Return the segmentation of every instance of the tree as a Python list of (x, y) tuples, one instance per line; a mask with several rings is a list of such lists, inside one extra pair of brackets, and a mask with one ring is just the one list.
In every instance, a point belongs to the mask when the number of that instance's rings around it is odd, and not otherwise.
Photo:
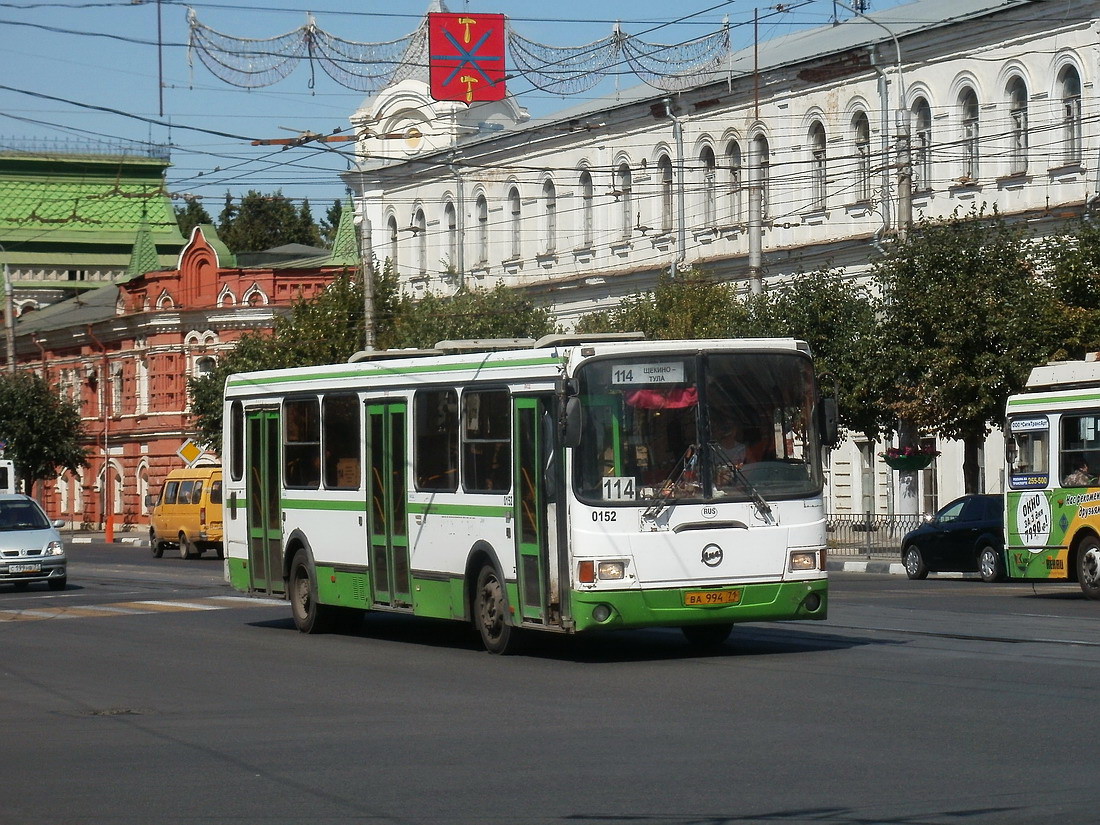
[(61, 399), (40, 376), (29, 372), (0, 375), (0, 440), (6, 442), (5, 456), (14, 462), (18, 476), (24, 483), (24, 489), (31, 495), (35, 481), (55, 478), (62, 469), (75, 473), (87, 464), (86, 449), (79, 444), (83, 435), (79, 410), (75, 404)]
[(581, 333), (642, 331), (650, 339), (728, 337), (752, 334), (756, 327), (751, 308), (738, 298), (735, 284), (728, 282), (719, 282), (695, 270), (686, 270), (674, 277), (663, 273), (653, 291), (624, 297), (618, 307), (587, 314), (578, 321), (577, 331)]
[(213, 220), (200, 202), (190, 197), (184, 207), (178, 207), (174, 210), (177, 223), (184, 238), (189, 238), (194, 227), (203, 224), (212, 224)]
[(1050, 237), (1042, 245), (1037, 256), (1042, 270), (1049, 278), (1058, 300), (1063, 322), (1063, 347), (1055, 354), (1056, 358), (1080, 359), (1088, 352), (1100, 350), (1100, 225), (1086, 219), (1069, 225), (1065, 231)]
[(1052, 287), (1034, 272), (1023, 232), (1006, 224), (1000, 217), (979, 211), (963, 217), (956, 215), (941, 221), (922, 221), (904, 241), (894, 241), (872, 269), (882, 299), (879, 306), (884, 346), (879, 370), (889, 379), (884, 404), (900, 420), (964, 443), (963, 477), (966, 493), (978, 492), (980, 447), (993, 422), (1000, 422), (1008, 395), (1022, 388), (1032, 366), (1043, 362), (1059, 345), (1060, 320)]
[(325, 213), (325, 216), (321, 219), (319, 227), (322, 241), (325, 247), (330, 248), (333, 246), (338, 228), (341, 220), (343, 209), (343, 203), (339, 200), (335, 200)]
[(219, 217), (218, 233), (223, 242), (235, 253), (260, 251), (292, 243), (318, 245), (320, 238), (318, 230), (314, 222), (307, 201), (296, 209), (292, 202), (278, 191), (268, 196), (251, 189), (237, 204), (228, 192), (226, 196), (226, 205)]
[(841, 425), (875, 439), (889, 418), (881, 402), (886, 392), (881, 382), (881, 338), (872, 296), (866, 285), (858, 283), (836, 270), (821, 270), (802, 275), (769, 292), (755, 302), (754, 311), (759, 329), (766, 335), (790, 337), (806, 341), (810, 346), (825, 393), (831, 394), (835, 387)]

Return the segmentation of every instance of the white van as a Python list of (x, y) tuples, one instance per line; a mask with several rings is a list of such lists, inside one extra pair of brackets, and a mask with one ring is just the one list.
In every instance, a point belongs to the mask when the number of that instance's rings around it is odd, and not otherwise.
[(16, 478), (14, 465), (11, 460), (0, 459), (0, 494), (13, 494), (17, 492), (16, 485)]

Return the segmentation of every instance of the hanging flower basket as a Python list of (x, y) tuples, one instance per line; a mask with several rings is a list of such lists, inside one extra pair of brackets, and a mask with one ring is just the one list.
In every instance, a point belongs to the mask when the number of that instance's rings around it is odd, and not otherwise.
[(897, 471), (911, 471), (922, 470), (928, 467), (939, 454), (939, 451), (914, 447), (892, 447), (879, 454), (888, 466)]

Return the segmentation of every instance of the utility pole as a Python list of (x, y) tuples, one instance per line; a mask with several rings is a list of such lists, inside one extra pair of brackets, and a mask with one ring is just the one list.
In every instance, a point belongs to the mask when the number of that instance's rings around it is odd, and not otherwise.
[(910, 113), (902, 100), (897, 110), (898, 198), (898, 238), (902, 241), (906, 240), (909, 228), (912, 223), (912, 173)]
[(3, 266), (4, 292), (5, 343), (6, 353), (6, 367), (9, 374), (15, 374), (14, 331), (15, 318), (14, 313), (14, 300), (6, 249), (0, 244), (0, 249), (3, 253), (5, 258)]
[(373, 276), (372, 249), (370, 235), (370, 225), (366, 215), (364, 204), (359, 227), (359, 252), (361, 264), (361, 275), (363, 287), (364, 327), (364, 349), (368, 352), (374, 351), (376, 343), (375, 324), (375, 302)]

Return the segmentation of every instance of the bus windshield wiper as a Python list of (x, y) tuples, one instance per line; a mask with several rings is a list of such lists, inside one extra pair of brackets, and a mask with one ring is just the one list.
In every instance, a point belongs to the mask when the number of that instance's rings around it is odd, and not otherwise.
[(694, 468), (698, 454), (698, 445), (693, 444), (688, 446), (669, 474), (659, 487), (660, 493), (641, 514), (642, 520), (654, 521), (667, 506), (676, 500), (674, 492), (688, 471)]
[(714, 463), (716, 467), (720, 466), (732, 471), (733, 476), (747, 491), (762, 519), (769, 524), (775, 524), (771, 506), (744, 474), (740, 466), (734, 463), (725, 450), (717, 441), (711, 441), (709, 445)]

